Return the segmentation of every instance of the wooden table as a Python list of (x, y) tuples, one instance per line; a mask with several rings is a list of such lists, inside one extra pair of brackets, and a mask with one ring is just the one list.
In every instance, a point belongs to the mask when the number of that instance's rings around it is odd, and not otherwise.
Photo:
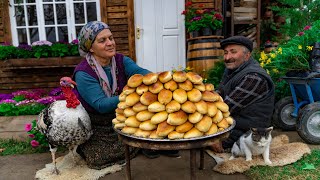
[(143, 138), (134, 136), (127, 134), (125, 134), (120, 131), (116, 129), (115, 130), (118, 134), (120, 140), (124, 143), (125, 147), (126, 171), (126, 179), (131, 180), (130, 156), (129, 150), (129, 146), (146, 149), (161, 150), (190, 150), (190, 180), (196, 180), (196, 174), (195, 172), (196, 168), (196, 151), (200, 149), (200, 165), (199, 169), (202, 170), (204, 167), (204, 152), (203, 148), (211, 145), (217, 141), (221, 139), (225, 138), (229, 135), (229, 131), (235, 127), (235, 123), (225, 130), (217, 133), (213, 135), (198, 137), (200, 138), (184, 139), (173, 140), (165, 139), (155, 139)]

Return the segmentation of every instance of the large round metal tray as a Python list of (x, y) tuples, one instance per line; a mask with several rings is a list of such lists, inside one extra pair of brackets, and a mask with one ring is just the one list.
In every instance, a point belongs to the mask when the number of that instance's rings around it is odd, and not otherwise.
[(215, 137), (223, 134), (229, 131), (234, 128), (236, 124), (235, 120), (234, 120), (232, 125), (230, 126), (226, 129), (222, 131), (220, 131), (214, 134), (210, 135), (203, 136), (194, 138), (182, 139), (173, 139), (175, 140), (167, 139), (159, 139), (145, 138), (132, 135), (124, 133), (121, 130), (117, 129), (114, 128), (114, 129), (117, 133), (130, 138), (141, 140), (157, 142), (182, 142), (193, 141), (202, 140)]

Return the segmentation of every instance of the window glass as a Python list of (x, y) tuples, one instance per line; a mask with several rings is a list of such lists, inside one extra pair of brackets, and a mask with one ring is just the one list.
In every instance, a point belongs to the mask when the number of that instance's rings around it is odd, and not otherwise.
[(28, 44), (27, 37), (26, 29), (25, 28), (23, 29), (17, 29), (18, 33), (18, 38), (19, 44)]
[(53, 5), (51, 4), (47, 4), (43, 5), (43, 11), (45, 22), (46, 25), (50, 25), (54, 24), (54, 16)]
[(27, 0), (27, 3), (35, 3), (35, 0)]
[(17, 26), (23, 26), (27, 25), (25, 23), (25, 15), (23, 7), (19, 6), (16, 6), (15, 9), (15, 13), (14, 17), (16, 18), (16, 22)]
[(29, 30), (30, 38), (31, 42), (39, 41), (39, 33), (38, 28), (29, 28)]
[(36, 25), (38, 25), (37, 12), (36, 6), (34, 5), (29, 5), (31, 6), (27, 6), (28, 20), (28, 22), (29, 26)]
[(87, 6), (86, 10), (87, 9), (88, 18), (88, 22), (91, 21), (93, 21), (97, 19), (97, 14), (95, 13), (96, 11), (96, 3), (94, 2), (92, 3), (88, 3), (86, 4)]
[(55, 28), (53, 27), (47, 27), (45, 28), (46, 30), (46, 36), (48, 41), (52, 42), (56, 42), (56, 37)]
[(62, 42), (69, 42), (68, 37), (68, 30), (67, 26), (62, 26), (64, 27), (58, 27), (58, 31), (59, 41)]
[(77, 24), (81, 23), (85, 23), (84, 10), (83, 3), (74, 3), (74, 11), (75, 23)]
[(57, 4), (56, 6), (57, 22), (59, 24), (67, 24), (67, 20), (66, 9), (66, 5), (64, 4)]

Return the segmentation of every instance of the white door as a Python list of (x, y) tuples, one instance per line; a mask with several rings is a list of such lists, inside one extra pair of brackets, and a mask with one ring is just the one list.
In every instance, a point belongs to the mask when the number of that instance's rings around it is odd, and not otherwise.
[(178, 67), (185, 68), (186, 61), (185, 44), (185, 36), (184, 19), (181, 13), (184, 9), (185, 0), (134, 0), (135, 8), (134, 12), (135, 16), (136, 42), (136, 50), (137, 64), (142, 67), (154, 72), (158, 72), (175, 69), (178, 69)]

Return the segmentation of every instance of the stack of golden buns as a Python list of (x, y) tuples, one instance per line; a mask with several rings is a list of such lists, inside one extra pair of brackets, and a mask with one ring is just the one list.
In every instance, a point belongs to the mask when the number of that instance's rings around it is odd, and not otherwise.
[(149, 73), (144, 76), (140, 74), (136, 74), (130, 77), (127, 83), (119, 97), (119, 103), (116, 112), (116, 118), (112, 120), (115, 128), (120, 130), (124, 133), (139, 137), (155, 139), (162, 139), (166, 138), (171, 139), (194, 138), (214, 134), (227, 128), (234, 122), (230, 115), (229, 108), (220, 95), (214, 91), (214, 85), (203, 83), (203, 78), (199, 75), (193, 72), (175, 71), (177, 72), (165, 71), (160, 73)]

